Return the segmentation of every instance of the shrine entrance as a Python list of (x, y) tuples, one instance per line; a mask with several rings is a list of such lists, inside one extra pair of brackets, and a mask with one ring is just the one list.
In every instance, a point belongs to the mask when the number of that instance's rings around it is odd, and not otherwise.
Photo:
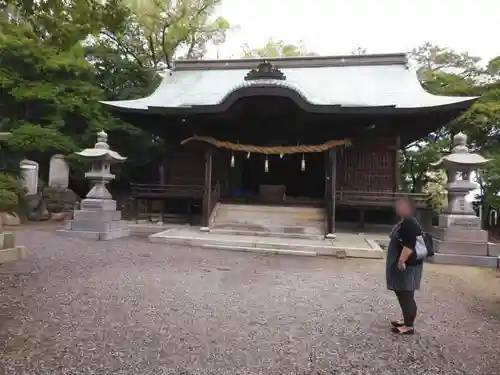
[(236, 165), (234, 173), (241, 175), (239, 186), (234, 186), (236, 195), (240, 192), (247, 196), (258, 196), (263, 186), (281, 186), (286, 198), (323, 200), (324, 196), (325, 158), (324, 153), (311, 153), (307, 154), (268, 155), (256, 154), (245, 157)]

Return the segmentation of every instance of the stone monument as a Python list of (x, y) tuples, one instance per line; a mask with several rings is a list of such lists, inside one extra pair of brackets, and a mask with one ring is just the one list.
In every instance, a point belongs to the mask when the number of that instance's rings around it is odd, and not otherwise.
[(45, 188), (43, 192), (43, 198), (46, 202), (47, 208), (51, 215), (51, 220), (56, 221), (64, 221), (71, 217), (73, 212), (77, 205), (79, 198), (69, 187), (69, 178), (70, 168), (68, 163), (63, 155), (57, 154), (51, 157), (49, 168), (49, 180), (48, 187)]
[(52, 156), (50, 160), (49, 171), (49, 187), (65, 189), (69, 187), (69, 166), (65, 159), (63, 155), (56, 154)]
[(39, 166), (37, 162), (30, 160), (25, 159), (20, 162), (21, 178), (22, 176), (23, 186), (26, 195), (33, 195), (38, 193), (38, 178)]
[(108, 240), (129, 235), (129, 231), (127, 222), (121, 219), (121, 212), (116, 209), (116, 203), (105, 186), (116, 177), (109, 172), (112, 164), (125, 161), (127, 159), (114, 151), (110, 150), (107, 141), (107, 134), (102, 130), (97, 136), (97, 142), (93, 148), (86, 149), (76, 154), (91, 161), (92, 163), (91, 171), (85, 174), (85, 177), (90, 180), (92, 187), (86, 196), (81, 202), (80, 210), (74, 211), (74, 219), (68, 222), (66, 230), (58, 231), (62, 234), (73, 236), (79, 236), (99, 240)]
[(471, 204), (466, 198), (469, 192), (477, 188), (477, 184), (471, 181), (471, 172), (479, 168), (489, 161), (480, 155), (470, 152), (466, 144), (467, 138), (465, 134), (460, 133), (454, 136), (454, 146), (451, 152), (432, 165), (436, 167), (441, 167), (446, 170), (448, 181), (445, 187), (448, 194), (448, 206), (445, 212), (439, 216), (439, 225), (434, 230), (436, 254), (431, 260), (436, 263), (443, 263), (467, 265), (482, 266), (498, 268), (498, 255), (492, 253), (494, 249), (493, 244), (488, 244), (488, 231), (482, 230), (481, 220), (476, 214)]

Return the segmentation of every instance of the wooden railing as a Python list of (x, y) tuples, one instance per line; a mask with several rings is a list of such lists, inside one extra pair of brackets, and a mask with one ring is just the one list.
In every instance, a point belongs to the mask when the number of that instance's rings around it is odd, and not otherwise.
[(187, 198), (200, 199), (203, 197), (204, 187), (197, 185), (172, 185), (150, 184), (130, 184), (131, 192), (131, 197), (135, 199), (151, 199), (174, 198)]
[(355, 191), (336, 191), (336, 206), (350, 206), (354, 208), (358, 207), (361, 208), (371, 208), (390, 207), (394, 205), (397, 200), (406, 197), (410, 199), (414, 202), (416, 208), (430, 208), (430, 195), (428, 194), (410, 193), (390, 192), (377, 192)]
[(201, 204), (203, 207), (202, 214), (204, 222), (207, 222), (215, 206), (220, 199), (220, 185), (217, 181), (212, 187), (208, 195), (205, 195), (204, 186), (200, 185), (172, 185), (150, 184), (130, 184), (131, 194), (130, 196), (134, 203), (134, 214), (136, 221), (139, 217), (140, 206), (146, 203), (146, 215), (151, 219), (152, 215), (152, 207), (154, 203), (159, 203), (159, 211), (160, 218), (165, 218), (165, 211), (164, 213), (165, 202), (169, 199), (182, 199), (186, 200), (186, 213), (188, 221), (191, 222), (191, 208), (192, 204)]
[(130, 196), (133, 202), (134, 219), (137, 220), (142, 216), (147, 216), (150, 221), (153, 217), (158, 215), (160, 221), (164, 221), (167, 216), (165, 210), (165, 204), (170, 199), (181, 199), (186, 201), (186, 211), (185, 218), (188, 222), (192, 222), (192, 205), (197, 201), (201, 203), (204, 195), (204, 187), (201, 185), (173, 185), (151, 184), (130, 184), (131, 195)]

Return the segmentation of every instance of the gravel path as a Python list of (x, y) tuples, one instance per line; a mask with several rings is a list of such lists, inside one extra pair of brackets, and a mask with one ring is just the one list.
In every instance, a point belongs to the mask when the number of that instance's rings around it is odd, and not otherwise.
[(384, 287), (383, 262), (374, 261), (276, 256), (185, 248), (149, 244), (142, 239), (123, 239), (105, 243), (59, 237), (50, 232), (31, 229), (17, 231), (17, 241), (28, 248), (28, 260), (0, 266), (0, 374), (251, 374), (399, 374), (429, 374), (500, 375), (500, 273), (493, 270), (427, 265), (425, 272), (425, 287), (418, 297), (420, 308), (417, 336), (399, 337), (391, 336), (385, 318), (397, 315), (395, 299)]

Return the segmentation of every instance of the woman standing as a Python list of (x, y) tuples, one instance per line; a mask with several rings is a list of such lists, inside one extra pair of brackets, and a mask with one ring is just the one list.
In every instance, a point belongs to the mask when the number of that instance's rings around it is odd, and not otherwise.
[(417, 237), (422, 234), (422, 230), (418, 222), (413, 216), (414, 211), (413, 206), (408, 199), (401, 199), (396, 202), (396, 212), (400, 220), (393, 229), (390, 236), (390, 240), (387, 257), (386, 270), (387, 288), (395, 293), (401, 307), (403, 317), (403, 321), (391, 321), (392, 326), (392, 332), (399, 334), (412, 334), (415, 332), (413, 327), (415, 318), (417, 313), (417, 306), (414, 297), (415, 290), (419, 290), (423, 271), (423, 262), (413, 265), (408, 265), (407, 261), (415, 248)]

